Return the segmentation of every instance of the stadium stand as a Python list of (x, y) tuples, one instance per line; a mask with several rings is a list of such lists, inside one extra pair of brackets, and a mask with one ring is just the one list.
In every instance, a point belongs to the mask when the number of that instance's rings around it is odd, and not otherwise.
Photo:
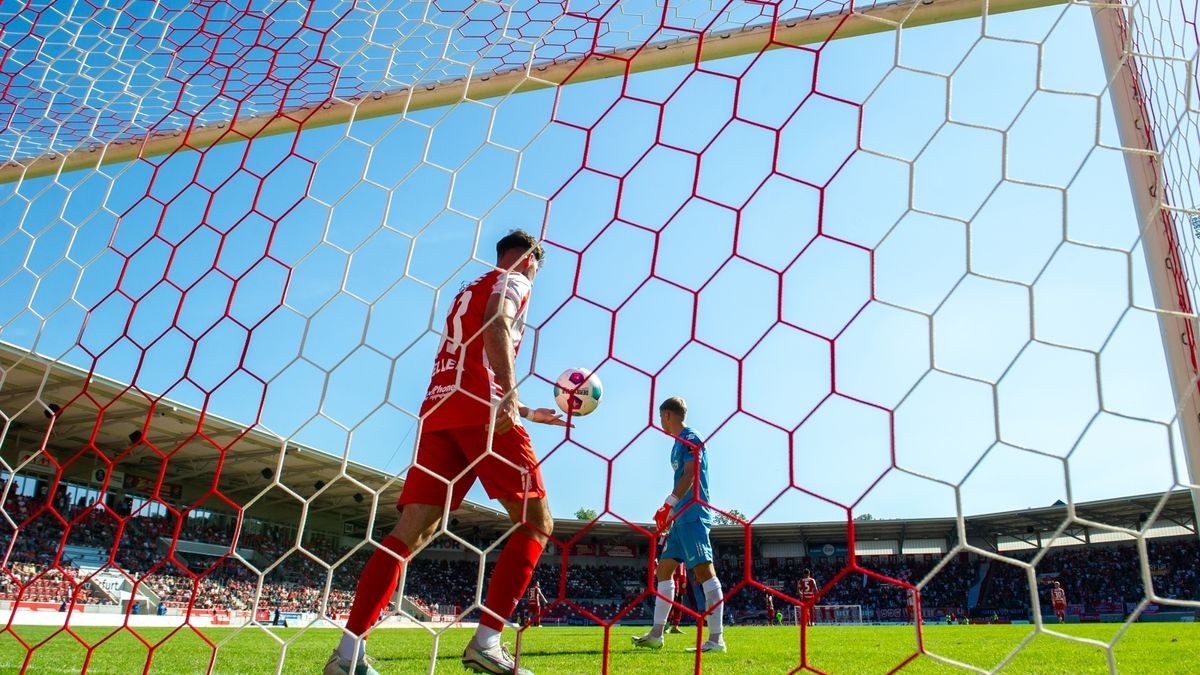
[[(42, 365), (36, 356), (0, 343), (0, 364), (7, 368), (4, 409), (34, 411), (12, 419), (3, 458), (17, 475), (0, 475), (8, 485), (0, 526), (4, 554), (0, 580), (0, 610), (19, 603), (56, 604), (73, 597), (76, 606), (140, 604), (143, 611), (245, 611), (259, 618), (274, 610), (337, 617), (348, 611), (355, 582), (372, 546), (365, 542), (368, 513), (375, 509), (375, 540), (392, 526), (399, 483), (389, 471), (362, 466), (221, 418), (159, 399), (153, 412), (122, 384), (60, 364)], [(972, 548), (1029, 562), (1043, 546), (1050, 549), (1035, 568), (1041, 579), (1062, 579), (1071, 604), (1069, 615), (1085, 621), (1126, 617), (1144, 597), (1137, 544), (1128, 534), (1070, 524), (1065, 505), (966, 517), (961, 530), (955, 518), (855, 521), (857, 564), (892, 580), (917, 584), (942, 565), (921, 590), (923, 619), (936, 622), (948, 611), (981, 620), (1029, 621), (1033, 598), (1025, 569), (975, 553), (957, 552), (961, 531)], [(561, 520), (554, 527), (560, 543), (547, 551), (536, 573), (549, 602), (542, 623), (646, 619), (652, 601), (646, 590), (651, 543), (647, 533), (622, 522)], [(846, 522), (753, 524), (750, 552), (742, 525), (720, 525), (712, 533), (731, 616), (749, 622), (762, 617), (764, 586), (791, 596), (805, 566), (825, 585), (847, 566), (850, 544)], [(1074, 504), (1077, 520), (1145, 533), (1149, 577), (1158, 597), (1197, 599), (1200, 562), (1191, 495), (1179, 490), (1165, 500), (1159, 495)], [(469, 501), (452, 514), (448, 528), (454, 537), (438, 537), (406, 570), (405, 611), (423, 618), (453, 619), (475, 603), (480, 558), (467, 546), (488, 547), (509, 527), (504, 514)], [(904, 621), (905, 588), (851, 571), (824, 590), (820, 604), (860, 605), (866, 621)], [(93, 395), (111, 397), (102, 421), (84, 405), (59, 410), (46, 449), (20, 439), (45, 439), (51, 417), (24, 397), (77, 390), (85, 379)], [(745, 576), (747, 554), (753, 585)], [(304, 535), (296, 538), (303, 514)]]
[[(169, 611), (265, 609), (338, 616), (348, 611), (356, 579), (367, 554), (361, 549), (334, 571), (327, 603), (323, 605), (327, 569), (315, 560), (337, 560), (346, 554), (331, 535), (313, 532), (305, 541), (306, 554), (293, 551), (271, 533), (244, 536), (239, 543), (257, 552), (255, 565), (283, 559), (267, 571), (260, 593), (255, 572), (235, 560), (163, 555), (175, 529), (173, 517), (149, 516), (125, 519), (116, 561), (120, 570), (148, 586)], [(542, 616), (545, 623), (586, 623), (594, 617), (607, 621), (621, 613), (622, 620), (631, 621), (647, 618), (652, 599), (644, 597), (647, 572), (644, 556), (607, 562), (579, 557), (560, 581), (561, 563), (542, 563), (535, 573), (551, 602)], [(1143, 597), (1137, 548), (1118, 543), (1055, 547), (1038, 565), (1041, 580), (1062, 579), (1076, 616), (1127, 615)], [(922, 605), (932, 610), (925, 620), (939, 620), (948, 612), (984, 620), (1029, 620), (1032, 610), (1025, 569), (972, 554), (956, 554), (921, 591)], [(0, 600), (55, 604), (71, 597), (79, 585), (77, 604), (114, 602), (80, 579), (95, 571), (67, 565), (65, 573), (51, 565), (63, 528), (59, 519), (34, 516), (23, 526), (10, 551), (5, 575), (0, 580)], [(473, 604), (479, 559), (451, 548), (457, 559), (418, 557), (407, 571), (406, 595), (417, 607), (432, 614), (435, 607), (463, 608)], [(1163, 598), (1198, 598), (1199, 545), (1191, 538), (1173, 538), (1148, 543), (1149, 566), (1156, 593)], [(852, 571), (824, 591), (820, 604), (861, 605), (868, 621), (900, 620), (906, 601), (904, 588)], [(821, 584), (833, 578), (846, 566), (845, 558), (823, 560), (807, 557), (753, 557), (750, 567), (754, 581), (792, 596), (804, 568), (810, 568)], [(738, 573), (745, 569), (745, 550), (738, 545), (720, 546), (718, 567), (724, 586), (732, 590), (728, 608), (745, 622), (761, 618), (763, 590), (746, 585)], [(55, 501), (74, 522), (69, 538), (77, 552), (114, 540), (120, 520), (102, 508)], [(916, 584), (941, 562), (941, 555), (860, 556), (859, 564), (890, 579)], [(180, 528), (179, 540), (229, 546), (233, 540), (229, 527), (193, 521)], [(10, 495), (3, 508), (18, 523), (36, 514), (39, 503), (28, 496)], [(1030, 561), (1036, 551), (1020, 551), (1008, 554), (1015, 560)], [(636, 548), (635, 540), (621, 539), (611, 544)], [(978, 601), (970, 602), (970, 588), (979, 585)]]
[[(1087, 545), (1051, 549), (1038, 567), (1040, 580), (1060, 579), (1076, 614), (1125, 613), (1140, 602), (1145, 596), (1137, 549), (1132, 546)], [(1151, 541), (1147, 546), (1149, 568), (1155, 592), (1159, 597), (1190, 599), (1198, 597), (1196, 569), (1200, 563), (1199, 548), (1194, 540), (1179, 539), (1171, 541)], [(1022, 569), (1015, 565), (990, 564), (978, 607), (983, 616), (998, 612), (1010, 615), (1027, 613), (1030, 607), (1028, 581)], [(1034, 555), (1029, 552), (1018, 552), (1009, 557), (1028, 562)], [(1047, 588), (1038, 588), (1044, 602)]]

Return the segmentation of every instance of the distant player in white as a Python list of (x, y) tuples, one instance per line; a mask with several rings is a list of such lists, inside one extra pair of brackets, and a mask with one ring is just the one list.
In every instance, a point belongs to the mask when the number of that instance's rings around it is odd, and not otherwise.
[(671, 397), (660, 405), (660, 422), (663, 430), (676, 439), (671, 454), (674, 477), (673, 489), (654, 516), (657, 531), (669, 533), (656, 570), (657, 586), (652, 629), (644, 635), (631, 638), (635, 646), (658, 649), (664, 646), (664, 629), (675, 593), (674, 572), (681, 562), (689, 568), (694, 579), (700, 583), (705, 598), (709, 636), (700, 649), (704, 652), (725, 652), (727, 647), (722, 637), (724, 604), (721, 583), (715, 572), (709, 533), (712, 521), (712, 510), (709, 505), (707, 452), (700, 436), (686, 424), (687, 405), (681, 397)]
[(540, 587), (540, 582), (536, 581), (528, 587), (526, 598), (526, 625), (541, 627), (542, 623), (542, 609), (543, 605), (547, 600)]
[(1067, 602), (1064, 590), (1059, 581), (1054, 580), (1050, 591), (1053, 608), (1056, 616), (1061, 624), (1066, 622), (1066, 612)]

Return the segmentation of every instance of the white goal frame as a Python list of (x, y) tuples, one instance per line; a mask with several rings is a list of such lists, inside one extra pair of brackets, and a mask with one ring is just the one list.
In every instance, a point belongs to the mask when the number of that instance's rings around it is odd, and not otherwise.
[(805, 45), (980, 16), (982, 10), (996, 14), (1062, 4), (1065, 0), (932, 0), (885, 0), (866, 8), (756, 24), (731, 30), (709, 32), (703, 36), (661, 41), (579, 58), (530, 63), (507, 71), (479, 73), (409, 88), (372, 92), (352, 98), (337, 98), (267, 114), (251, 114), (226, 122), (193, 125), (185, 129), (159, 129), (61, 153), (47, 153), (31, 158), (0, 158), (0, 184), (172, 153), (262, 137), (445, 106), (468, 100), (477, 101), (561, 85), (578, 83), (763, 51), (787, 44)]
[(1180, 431), (1186, 449), (1187, 477), (1191, 482), (1194, 514), (1200, 523), (1200, 370), (1196, 343), (1200, 328), (1186, 284), (1177, 281), (1177, 272), (1183, 265), (1178, 248), (1168, 235), (1172, 228), (1172, 211), (1167, 201), (1161, 151), (1157, 147), (1151, 121), (1141, 93), (1138, 63), (1129, 33), (1131, 7), (1113, 1), (1092, 3), (1099, 48), (1107, 78), (1132, 196), (1140, 230), (1174, 396)]

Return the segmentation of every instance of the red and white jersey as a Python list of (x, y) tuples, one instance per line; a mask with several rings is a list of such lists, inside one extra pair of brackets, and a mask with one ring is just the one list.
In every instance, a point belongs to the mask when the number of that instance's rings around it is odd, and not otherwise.
[(527, 591), (527, 602), (531, 604), (538, 605), (541, 603), (542, 597), (540, 586), (536, 585), (531, 585)]
[(444, 337), (438, 349), (429, 386), (421, 411), (426, 431), (488, 424), (491, 413), (491, 401), (498, 399), (502, 393), (489, 366), (484, 346), (483, 330), (490, 317), (485, 316), (488, 302), (492, 295), (501, 294), (516, 305), (516, 313), (510, 329), (515, 358), (523, 335), (532, 282), (522, 274), (496, 269), (481, 276), (458, 292), (447, 316)]
[(1051, 599), (1054, 604), (1066, 604), (1065, 590), (1060, 587), (1055, 587), (1051, 589)]
[(774, 608), (773, 597), (769, 593), (766, 597), (766, 610), (769, 615), (773, 616), (775, 612)]
[(907, 589), (907, 606), (911, 608), (915, 606), (916, 602), (916, 591), (913, 589)]
[(819, 589), (818, 585), (814, 578), (808, 576), (799, 580), (798, 585), (798, 594), (801, 600), (810, 600), (815, 597)]

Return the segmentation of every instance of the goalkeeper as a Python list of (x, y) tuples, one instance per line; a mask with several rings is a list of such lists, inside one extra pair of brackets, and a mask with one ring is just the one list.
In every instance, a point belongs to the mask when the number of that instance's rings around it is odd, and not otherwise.
[(687, 405), (681, 397), (672, 397), (663, 402), (659, 407), (661, 428), (676, 439), (671, 452), (671, 460), (674, 471), (674, 487), (654, 517), (656, 530), (668, 533), (656, 572), (657, 588), (652, 629), (644, 635), (632, 638), (634, 646), (657, 649), (664, 645), (664, 629), (675, 593), (674, 572), (681, 562), (686, 565), (703, 590), (708, 618), (709, 636), (700, 649), (704, 652), (723, 652), (727, 650), (722, 635), (723, 596), (721, 584), (715, 572), (709, 534), (713, 513), (709, 504), (708, 464), (703, 441), (695, 431), (686, 425)]

